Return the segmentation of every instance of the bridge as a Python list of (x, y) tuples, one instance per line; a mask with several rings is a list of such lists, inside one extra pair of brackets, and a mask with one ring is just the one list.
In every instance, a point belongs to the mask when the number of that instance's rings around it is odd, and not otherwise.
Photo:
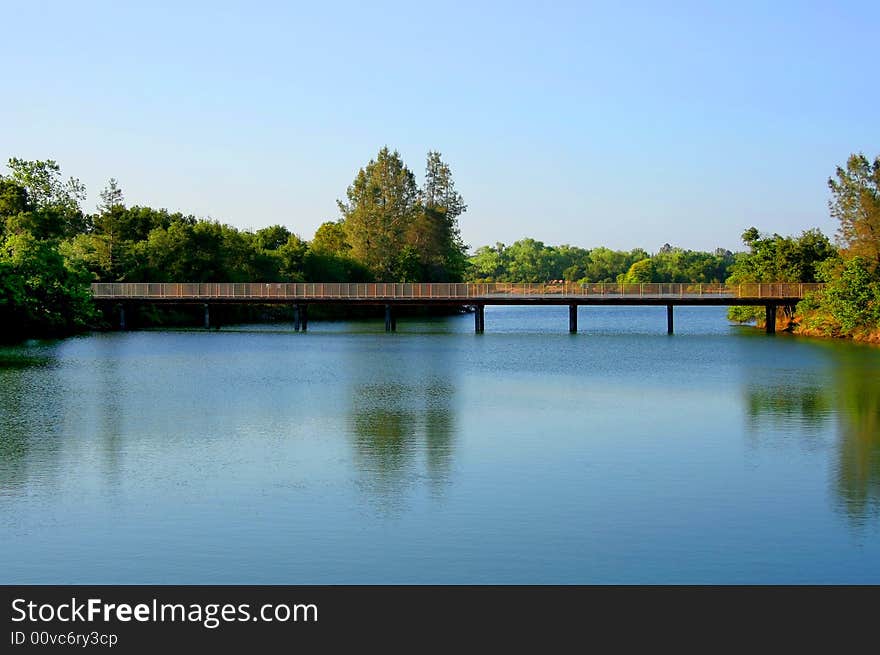
[(578, 307), (589, 305), (644, 305), (667, 306), (667, 332), (672, 335), (674, 326), (673, 306), (764, 306), (766, 310), (766, 332), (775, 333), (777, 308), (792, 307), (809, 293), (821, 289), (823, 285), (812, 283), (755, 283), (733, 284), (707, 283), (585, 283), (560, 282), (519, 284), (515, 283), (250, 283), (92, 283), (92, 296), (97, 302), (118, 304), (120, 311), (120, 327), (125, 328), (125, 305), (144, 303), (171, 304), (200, 304), (204, 306), (205, 328), (210, 326), (210, 306), (222, 304), (291, 304), (294, 308), (294, 329), (306, 331), (308, 324), (308, 306), (312, 304), (385, 305), (385, 331), (396, 331), (395, 306), (464, 306), (474, 308), (476, 333), (485, 331), (484, 310), (486, 305), (567, 305), (569, 309), (569, 332), (577, 332)]

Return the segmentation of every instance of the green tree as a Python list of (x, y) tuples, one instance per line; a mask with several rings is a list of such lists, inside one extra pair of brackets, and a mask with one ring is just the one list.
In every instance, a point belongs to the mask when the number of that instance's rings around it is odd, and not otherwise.
[(347, 188), (346, 201), (337, 201), (345, 221), (347, 241), (352, 246), (352, 256), (366, 266), (379, 281), (392, 281), (397, 279), (399, 255), (409, 229), (420, 210), (418, 189), (412, 172), (406, 167), (397, 151), (392, 152), (384, 146), (375, 158), (359, 171), (352, 184)]
[(626, 274), (624, 281), (626, 283), (648, 283), (653, 281), (655, 272), (653, 263), (651, 259), (643, 259), (633, 263)]
[(507, 270), (506, 281), (529, 283), (545, 282), (554, 278), (553, 274), (555, 269), (555, 254), (552, 249), (548, 248), (541, 242), (530, 238), (526, 238), (515, 242), (506, 249), (507, 261)]
[(255, 244), (257, 248), (264, 250), (277, 250), (287, 242), (292, 233), (285, 227), (281, 225), (273, 225), (259, 230), (255, 233)]
[(10, 159), (10, 176), (0, 176), (0, 302), (0, 338), (6, 339), (33, 336), (58, 335), (84, 328), (94, 316), (88, 292), (89, 272), (65, 260), (59, 249), (60, 240), (83, 216), (79, 204), (84, 195), (81, 185), (73, 181), (68, 184), (60, 182), (60, 170), (54, 162), (32, 162)]
[(95, 317), (88, 289), (89, 276), (87, 272), (71, 268), (59, 252), (56, 241), (38, 238), (29, 232), (21, 231), (6, 236), (0, 244), (0, 335), (4, 340), (30, 336), (44, 336), (59, 335), (85, 328)]
[[(123, 233), (125, 208), (123, 191), (112, 177), (105, 188), (100, 194), (101, 201), (98, 206), (98, 212), (92, 219), (92, 233), (76, 235), (81, 249), (91, 251), (91, 257), (85, 260), (91, 264), (90, 269), (97, 273), (99, 279), (103, 281), (114, 281), (120, 279), (120, 258), (125, 236)], [(91, 249), (85, 241), (92, 240)]]
[(504, 277), (506, 273), (506, 267), (505, 254), (506, 246), (502, 243), (498, 242), (495, 246), (483, 246), (477, 249), (472, 257), (469, 258), (468, 277), (474, 281), (483, 281), (488, 282), (501, 281)]
[(319, 254), (326, 255), (348, 256), (351, 250), (351, 246), (347, 243), (345, 224), (344, 220), (337, 221), (328, 221), (321, 224), (316, 231), (310, 246), (312, 251)]
[[(817, 282), (817, 272), (823, 262), (836, 256), (836, 250), (828, 239), (817, 229), (804, 231), (798, 238), (781, 236), (777, 234), (763, 235), (755, 227), (746, 230), (742, 235), (743, 241), (749, 248), (749, 252), (737, 258), (730, 268), (730, 275), (726, 281), (730, 284), (765, 282)], [(761, 321), (763, 309), (748, 307), (731, 307), (728, 311), (728, 316), (732, 320), (743, 322), (754, 320)]]
[(840, 262), (840, 264), (829, 272), (827, 285), (822, 294), (825, 306), (840, 327), (841, 334), (850, 335), (861, 328), (880, 326), (880, 284), (874, 271), (874, 263), (860, 256), (854, 256)]
[(30, 161), (17, 158), (10, 158), (7, 165), (10, 171), (8, 179), (26, 191), (32, 209), (26, 222), (20, 227), (40, 239), (70, 236), (89, 230), (90, 225), (82, 210), (81, 205), (85, 198), (85, 188), (79, 180), (71, 177), (67, 180), (62, 180), (60, 167), (54, 160)]
[[(450, 168), (442, 159), (440, 152), (430, 151), (427, 156), (425, 179), (420, 194), (420, 202), (405, 239), (415, 255), (421, 270), (417, 272), (418, 278), (428, 281), (461, 281), (466, 264), (466, 249), (461, 239), (457, 219), (467, 208), (460, 194), (456, 191)], [(410, 261), (409, 267), (411, 275), (415, 272)]]
[(837, 179), (829, 178), (828, 183), (832, 196), (829, 205), (831, 215), (839, 221), (839, 240), (849, 254), (866, 258), (874, 269), (880, 266), (880, 156), (876, 157), (872, 163), (862, 153), (850, 155), (845, 168), (837, 167), (836, 172)]
[(288, 238), (287, 242), (278, 249), (278, 253), (280, 258), (280, 266), (279, 268), (281, 276), (284, 281), (300, 281), (304, 279), (303, 271), (305, 259), (308, 251), (308, 244), (296, 235), (292, 234)]

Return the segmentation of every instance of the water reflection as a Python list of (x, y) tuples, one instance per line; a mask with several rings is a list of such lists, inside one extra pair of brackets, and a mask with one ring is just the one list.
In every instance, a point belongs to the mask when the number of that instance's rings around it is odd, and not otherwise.
[(359, 468), (375, 480), (377, 485), (384, 488), (394, 485), (411, 465), (416, 439), (417, 414), (410, 405), (415, 390), (405, 385), (389, 383), (385, 385), (377, 384), (365, 384), (353, 389), (350, 428), (355, 437), (355, 449)]
[(100, 413), (98, 446), (101, 452), (105, 470), (102, 479), (112, 488), (117, 488), (120, 483), (120, 471), (122, 464), (122, 453), (125, 436), (123, 418), (126, 409), (122, 401), (122, 394), (125, 387), (122, 373), (120, 369), (122, 358), (119, 350), (121, 341), (114, 339), (106, 339), (98, 341), (101, 356), (98, 360), (97, 381), (97, 397), (101, 399), (96, 408)]
[[(55, 386), (55, 377), (47, 372), (56, 366), (54, 357), (28, 349), (18, 352), (0, 352), (0, 488), (5, 489), (13, 488), (27, 480), (28, 459), (39, 435), (34, 432), (41, 425), (45, 434), (51, 429), (50, 412), (46, 406), (48, 398), (58, 398), (58, 389), (46, 389), (46, 385)], [(44, 443), (42, 447), (50, 447), (51, 439), (49, 444)], [(47, 392), (52, 395), (43, 396)]]
[(416, 352), (401, 352), (410, 345), (400, 341), (394, 349), (383, 353), (358, 351), (350, 352), (350, 360), (354, 367), (349, 395), (350, 401), (348, 423), (363, 488), (386, 499), (402, 496), (405, 489), (426, 480), (431, 494), (439, 494), (448, 482), (452, 463), (456, 430), (456, 369), (453, 356), (438, 349), (427, 349)]
[(27, 455), (29, 443), (25, 429), (28, 424), (25, 414), (24, 400), (27, 393), (21, 388), (23, 377), (19, 375), (10, 375), (0, 369), (0, 410), (4, 415), (2, 419), (2, 430), (0, 430), (0, 483), (6, 483), (6, 476), (20, 471), (20, 465), (15, 465)]
[(827, 381), (823, 387), (808, 383), (780, 383), (777, 379), (764, 382), (748, 381), (745, 390), (745, 404), (750, 434), (765, 441), (771, 435), (796, 436), (801, 447), (821, 446), (824, 434), (833, 434), (834, 441), (829, 446), (835, 454), (833, 462), (834, 495), (837, 507), (855, 521), (860, 522), (880, 515), (880, 357), (880, 353), (846, 344), (815, 344), (815, 347), (834, 349), (833, 357), (829, 358), (830, 370), (817, 377)]
[(849, 515), (861, 520), (880, 515), (880, 370), (875, 357), (866, 360), (857, 353), (846, 352), (835, 372), (839, 411), (838, 418), (839, 431), (837, 485), (840, 502)]

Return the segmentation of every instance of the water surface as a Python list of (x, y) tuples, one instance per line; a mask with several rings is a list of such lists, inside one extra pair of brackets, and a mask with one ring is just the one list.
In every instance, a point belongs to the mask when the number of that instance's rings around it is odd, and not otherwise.
[(676, 308), (676, 336), (665, 335), (665, 308), (581, 308), (579, 335), (567, 334), (567, 308), (487, 307), (485, 335), (473, 335), (473, 316), (399, 320), (397, 334), (384, 334), (382, 321), (311, 322), (308, 334), (293, 333), (287, 325), (230, 326), (218, 332), (194, 330), (109, 333), (0, 348), (0, 583), (581, 583), (880, 583), (880, 350), (861, 346), (768, 335), (724, 321), (724, 308)]

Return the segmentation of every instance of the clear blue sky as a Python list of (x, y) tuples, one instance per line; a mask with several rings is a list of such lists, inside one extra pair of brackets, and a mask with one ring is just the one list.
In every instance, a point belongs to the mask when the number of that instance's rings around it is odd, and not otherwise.
[(463, 237), (473, 246), (531, 236), (549, 243), (656, 249), (666, 241), (689, 248), (739, 247), (739, 235), (749, 225), (786, 234), (817, 226), (831, 235), (826, 180), (851, 152), (880, 155), (880, 86), (877, 81), (880, 4), (876, 2), (562, 3), (210, 2), (53, 2), (0, 0), (3, 18), (0, 157), (52, 158), (88, 185), (90, 209), (109, 176), (119, 179), (129, 202), (178, 209), (252, 229), (281, 222), (308, 239), (321, 221), (338, 218), (336, 203), (356, 173), (384, 144), (397, 149), (420, 178), (427, 149), (441, 150), (470, 209), (461, 219)]

